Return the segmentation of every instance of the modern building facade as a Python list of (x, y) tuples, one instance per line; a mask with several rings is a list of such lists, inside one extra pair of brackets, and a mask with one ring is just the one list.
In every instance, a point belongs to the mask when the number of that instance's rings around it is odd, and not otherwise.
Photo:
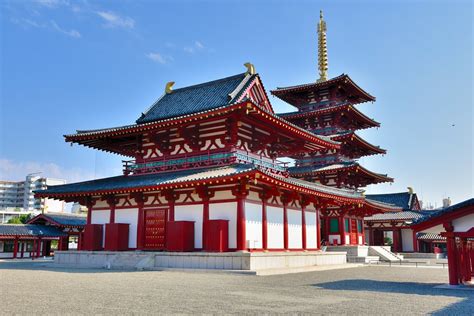
[(41, 177), (36, 174), (31, 174), (26, 176), (25, 181), (0, 181), (0, 221), (5, 222), (14, 217), (17, 217), (23, 214), (46, 212), (50, 211), (59, 212), (64, 212), (65, 202), (44, 198), (34, 198), (34, 191), (44, 189), (51, 185), (56, 185), (65, 184), (66, 180)]

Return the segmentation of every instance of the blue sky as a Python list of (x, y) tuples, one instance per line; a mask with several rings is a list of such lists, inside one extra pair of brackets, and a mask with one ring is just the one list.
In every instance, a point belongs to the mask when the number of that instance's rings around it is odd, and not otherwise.
[[(0, 4), (1, 31), (0, 159), (0, 179), (19, 180), (28, 172), (43, 171), (45, 176), (60, 177), (75, 181), (120, 174), (122, 157), (78, 146), (69, 147), (61, 135), (72, 133), (77, 129), (92, 129), (130, 124), (162, 94), (166, 81), (176, 81), (176, 88), (244, 72), (243, 62), (255, 63), (267, 90), (280, 86), (312, 82), (317, 78), (316, 25), (320, 9), (324, 9), (328, 30), (329, 76), (348, 73), (360, 86), (377, 97), (377, 102), (358, 106), (361, 110), (382, 123), (381, 128), (359, 132), (370, 142), (388, 150), (387, 155), (364, 158), (360, 162), (368, 168), (395, 177), (395, 183), (367, 187), (370, 193), (404, 191), (411, 185), (424, 201), (439, 205), (443, 197), (450, 197), (455, 203), (473, 196), (472, 5), (470, 1), (182, 1), (81, 1), (59, 0), (17, 1), (2, 0)], [(277, 112), (292, 111), (292, 107), (272, 97), (271, 102)]]

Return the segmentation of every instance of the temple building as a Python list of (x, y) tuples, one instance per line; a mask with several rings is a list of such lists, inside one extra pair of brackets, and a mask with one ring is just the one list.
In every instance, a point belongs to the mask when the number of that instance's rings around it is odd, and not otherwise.
[[(371, 246), (379, 246), (390, 245), (393, 252), (414, 252), (416, 247), (417, 237), (414, 233), (411, 224), (415, 221), (425, 217), (431, 211), (422, 211), (420, 203), (417, 195), (411, 187), (408, 187), (408, 191), (404, 192), (366, 195), (366, 198), (393, 205), (400, 207), (403, 211), (379, 213), (364, 218), (365, 228), (366, 243)], [(433, 252), (433, 247), (425, 247), (423, 252)], [(424, 235), (419, 238), (427, 237), (433, 239), (433, 235)], [(435, 243), (430, 243), (431, 246), (438, 245)], [(435, 239), (441, 236), (434, 236)], [(426, 240), (421, 242), (426, 244)]]
[[(246, 63), (246, 72), (196, 85), (174, 89), (174, 81), (166, 84), (164, 94), (131, 125), (93, 130), (80, 130), (64, 137), (66, 141), (127, 157), (123, 164), (123, 174), (119, 176), (50, 187), (36, 192), (36, 196), (52, 198), (87, 206), (87, 222), (81, 240), (81, 251), (109, 251), (140, 250), (178, 252), (237, 252), (262, 253), (275, 252), (322, 256), (321, 245), (323, 239), (340, 244), (363, 244), (365, 240), (363, 218), (379, 212), (402, 210), (398, 207), (366, 198), (358, 186), (392, 180), (364, 169), (351, 159), (384, 151), (367, 143), (353, 133), (356, 128), (373, 122), (355, 110), (338, 112), (337, 120), (310, 128), (288, 115), (278, 115), (274, 112), (261, 78), (251, 63)], [(325, 107), (321, 98), (316, 103), (298, 104), (303, 116), (312, 105), (323, 111), (331, 107), (338, 107), (344, 98), (351, 108), (357, 98), (363, 98), (366, 94), (351, 81), (342, 78), (316, 83), (302, 94), (311, 95), (328, 90), (334, 97)], [(302, 176), (297, 171), (301, 168), (316, 168), (316, 164), (323, 160), (330, 170), (330, 160), (345, 165), (335, 173), (323, 177), (326, 181), (318, 181), (321, 177), (317, 172)], [(297, 159), (297, 167), (290, 168), (278, 159), (285, 157)], [(333, 133), (319, 132), (326, 127), (338, 129)], [(289, 99), (300, 94), (287, 94)]]
[[(349, 76), (345, 74), (329, 79), (327, 73), (328, 69), (326, 37), (326, 24), (321, 13), (318, 28), (319, 78), (316, 82), (274, 89), (271, 93), (278, 98), (295, 107), (297, 111), (279, 114), (280, 117), (311, 133), (340, 143), (340, 149), (323, 148), (317, 151), (297, 153), (291, 156), (296, 160), (295, 166), (288, 169), (290, 176), (308, 181), (322, 184), (326, 186), (355, 190), (373, 184), (394, 181), (385, 174), (376, 173), (365, 168), (358, 163), (357, 159), (368, 155), (386, 154), (385, 150), (362, 139), (355, 131), (380, 126), (380, 124), (362, 113), (356, 107), (357, 103), (374, 102), (375, 98), (356, 84)], [(365, 243), (364, 239), (356, 238), (355, 233), (363, 235), (363, 214), (349, 213), (344, 208), (336, 207), (323, 212), (323, 238), (331, 244), (354, 245)], [(338, 229), (338, 225), (343, 227), (348, 234), (343, 235), (334, 234)]]

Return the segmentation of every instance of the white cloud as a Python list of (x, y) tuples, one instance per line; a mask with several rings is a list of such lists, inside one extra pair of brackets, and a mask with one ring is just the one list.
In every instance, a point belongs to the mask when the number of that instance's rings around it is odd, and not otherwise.
[(0, 180), (19, 181), (24, 180), (27, 174), (41, 172), (41, 176), (53, 178), (64, 179), (69, 183), (77, 182), (94, 179), (102, 176), (96, 175), (92, 172), (78, 168), (64, 168), (54, 163), (43, 163), (31, 161), (23, 162), (18, 162), (7, 159), (0, 159)]
[(159, 53), (155, 52), (156, 53), (147, 53), (146, 56), (147, 57), (153, 61), (161, 64), (165, 64), (173, 60), (173, 58), (169, 56), (165, 56)]
[(70, 30), (66, 30), (62, 28), (54, 21), (50, 21), (51, 25), (52, 25), (53, 29), (68, 36), (75, 38), (80, 38), (81, 36), (81, 34), (76, 30), (72, 29)]
[(123, 17), (117, 14), (110, 11), (97, 11), (96, 14), (100, 16), (106, 23), (105, 26), (113, 28), (117, 27), (122, 28), (127, 28), (131, 29), (134, 28), (135, 21), (132, 18), (128, 17)]
[(41, 28), (45, 27), (44, 25), (30, 19), (24, 18), (12, 18), (11, 20), (12, 22), (21, 26), (25, 28), (33, 27), (36, 28)]
[(200, 42), (199, 41), (195, 41), (195, 47), (199, 49), (204, 49), (204, 45)]
[(187, 46), (183, 48), (185, 52), (192, 54), (199, 50), (204, 50), (206, 47), (199, 41), (195, 41), (192, 46)]
[(44, 7), (51, 8), (56, 8), (62, 5), (69, 5), (69, 2), (65, 0), (35, 0), (34, 2)]

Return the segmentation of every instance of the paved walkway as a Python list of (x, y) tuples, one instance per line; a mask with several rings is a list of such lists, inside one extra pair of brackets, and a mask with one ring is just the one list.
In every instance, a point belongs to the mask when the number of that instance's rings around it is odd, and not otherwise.
[(1, 314), (132, 314), (181, 313), (296, 313), (300, 312), (319, 314), (397, 314), (404, 315), (433, 313), (437, 315), (465, 315), (474, 314), (474, 292), (442, 289), (434, 287), (447, 282), (447, 269), (399, 268), (368, 266), (348, 269), (268, 276), (256, 276), (220, 273), (158, 271), (124, 272), (97, 270), (53, 268), (51, 263), (25, 261), (25, 262), (0, 262), (0, 280)]

